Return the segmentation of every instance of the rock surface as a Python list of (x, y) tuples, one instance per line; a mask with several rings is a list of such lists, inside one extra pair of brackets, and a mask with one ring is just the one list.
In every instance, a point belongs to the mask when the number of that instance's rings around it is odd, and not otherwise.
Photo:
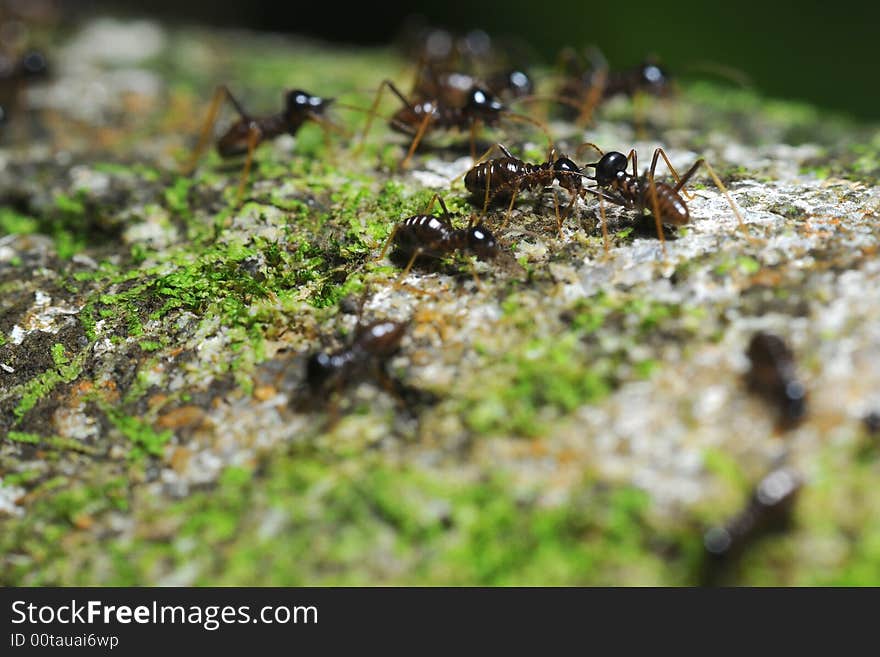
[[(26, 95), (38, 125), (13, 126), (0, 155), (0, 584), (693, 584), (705, 582), (704, 530), (736, 515), (766, 472), (785, 464), (805, 482), (787, 528), (750, 544), (738, 560), (724, 565), (721, 582), (750, 584), (879, 584), (880, 565), (880, 447), (861, 419), (880, 405), (880, 270), (877, 259), (880, 131), (792, 103), (764, 100), (747, 91), (693, 83), (672, 100), (649, 102), (638, 128), (629, 101), (611, 101), (586, 132), (556, 119), (549, 126), (564, 151), (588, 141), (625, 152), (635, 146), (643, 167), (661, 144), (679, 172), (704, 155), (717, 170), (746, 222), (742, 231), (728, 202), (702, 169), (691, 184), (690, 223), (658, 240), (651, 219), (608, 207), (611, 250), (605, 254), (597, 202), (588, 196), (557, 234), (552, 193), (522, 196), (500, 237), (504, 254), (489, 264), (454, 257), (415, 271), (396, 289), (397, 264), (377, 258), (396, 220), (420, 212), (439, 191), (462, 226), (473, 209), (458, 178), (471, 158), (436, 147), (418, 153), (409, 172), (394, 171), (408, 144), (383, 126), (373, 131), (362, 153), (314, 126), (260, 147), (243, 206), (235, 208), (240, 166), (206, 154), (193, 177), (179, 174), (215, 84), (225, 81), (253, 110), (277, 111), (283, 89), (298, 87), (365, 107), (382, 77), (406, 80), (406, 67), (391, 51), (341, 51), (276, 37), (169, 30), (155, 24), (100, 21), (82, 27), (58, 48), (56, 77)], [(307, 354), (347, 344), (358, 323), (383, 318), (412, 321), (389, 371), (408, 394), (393, 394), (369, 376), (318, 399), (302, 379)], [(775, 331), (790, 343), (809, 396), (807, 421), (786, 432), (778, 428), (774, 407), (746, 390), (747, 344), (757, 330)], [(534, 162), (545, 158), (547, 144), (515, 123), (494, 135)], [(364, 123), (362, 114), (339, 107), (333, 119), (352, 131)]]

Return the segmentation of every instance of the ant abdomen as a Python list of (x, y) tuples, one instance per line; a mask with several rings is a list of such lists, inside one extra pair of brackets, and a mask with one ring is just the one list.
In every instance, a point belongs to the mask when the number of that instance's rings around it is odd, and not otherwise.
[(437, 216), (426, 214), (421, 214), (408, 217), (402, 220), (394, 236), (394, 245), (398, 251), (408, 256), (420, 249), (419, 255), (430, 257), (441, 257), (449, 252), (451, 243), (455, 241), (456, 231), (447, 223)]

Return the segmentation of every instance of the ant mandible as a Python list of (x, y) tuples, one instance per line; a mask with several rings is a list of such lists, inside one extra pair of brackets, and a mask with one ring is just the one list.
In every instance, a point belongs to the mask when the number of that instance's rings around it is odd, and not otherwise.
[(242, 105), (225, 85), (221, 85), (215, 92), (197, 145), (190, 160), (183, 168), (183, 173), (187, 175), (193, 171), (206, 147), (223, 101), (228, 99), (240, 117), (217, 139), (216, 146), (221, 158), (228, 158), (247, 155), (236, 198), (241, 201), (252, 163), (254, 150), (263, 142), (274, 139), (283, 134), (295, 135), (305, 122), (310, 121), (320, 124), (325, 130), (330, 129), (339, 131), (341, 129), (323, 116), (326, 110), (335, 100), (331, 98), (323, 98), (298, 89), (285, 92), (283, 109), (274, 115), (254, 116), (247, 112)]
[[(662, 223), (677, 226), (688, 224), (690, 217), (687, 205), (681, 194), (686, 194), (685, 185), (696, 172), (700, 165), (704, 165), (718, 188), (725, 196), (733, 211), (741, 230), (746, 231), (745, 223), (730, 194), (709, 163), (703, 158), (699, 158), (683, 176), (679, 176), (662, 147), (655, 149), (650, 167), (642, 176), (638, 176), (637, 153), (633, 148), (628, 155), (615, 151), (604, 153), (595, 144), (587, 143), (578, 148), (578, 153), (585, 147), (591, 147), (600, 153), (601, 157), (597, 162), (585, 165), (583, 169), (593, 167), (596, 172), (594, 176), (584, 176), (595, 181), (599, 189), (583, 186), (582, 191), (597, 195), (600, 201), (600, 213), (606, 253), (610, 250), (604, 200), (642, 213), (646, 210), (651, 212), (655, 221), (658, 235), (665, 255), (666, 249)], [(656, 165), (661, 155), (676, 181), (675, 186), (655, 180)], [(626, 171), (630, 158), (632, 162), (632, 175)]]
[[(404, 219), (397, 224), (386, 242), (378, 259), (383, 259), (392, 242), (403, 255), (410, 255), (410, 259), (395, 283), (395, 288), (399, 287), (408, 274), (419, 257), (441, 258), (456, 251), (469, 251), (482, 260), (493, 259), (498, 254), (498, 246), (495, 237), (481, 222), (472, 220), (467, 228), (455, 229), (452, 225), (448, 210), (442, 198), (435, 194), (424, 213), (411, 216)], [(429, 214), (435, 200), (439, 202), (443, 211), (443, 216)], [(479, 284), (476, 271), (472, 269), (475, 281)]]

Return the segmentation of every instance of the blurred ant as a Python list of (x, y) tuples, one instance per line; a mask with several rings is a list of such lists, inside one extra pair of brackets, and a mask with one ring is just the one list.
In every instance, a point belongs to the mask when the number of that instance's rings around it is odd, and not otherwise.
[(790, 521), (793, 505), (802, 486), (801, 477), (792, 468), (782, 467), (773, 470), (758, 483), (746, 507), (738, 514), (724, 525), (710, 528), (704, 535), (703, 541), (706, 552), (710, 558), (705, 564), (704, 583), (715, 584), (723, 567), (741, 555), (748, 546), (761, 536), (785, 528)]
[(746, 377), (747, 385), (752, 392), (763, 396), (777, 408), (780, 427), (784, 429), (792, 428), (802, 420), (806, 413), (806, 388), (797, 378), (794, 356), (791, 350), (782, 338), (774, 334), (758, 331), (752, 338), (747, 349), (747, 355), (751, 363), (751, 367)]
[(247, 154), (236, 197), (241, 201), (252, 163), (254, 150), (262, 143), (276, 138), (283, 134), (294, 136), (305, 122), (312, 121), (324, 127), (326, 139), (330, 128), (340, 132), (340, 128), (324, 117), (325, 110), (336, 100), (316, 96), (301, 90), (285, 91), (283, 109), (276, 114), (257, 116), (250, 115), (226, 86), (222, 84), (215, 92), (197, 145), (190, 160), (182, 171), (187, 175), (194, 170), (207, 145), (223, 101), (228, 100), (240, 116), (219, 138), (216, 143), (218, 154), (224, 159)]
[[(567, 217), (581, 192), (582, 182), (585, 176), (573, 161), (557, 153), (555, 147), (551, 147), (547, 161), (537, 164), (525, 162), (513, 156), (503, 144), (497, 143), (486, 152), (477, 164), (466, 173), (464, 180), (466, 188), (476, 197), (482, 196), (484, 200), (483, 209), (484, 215), (490, 202), (510, 200), (502, 229), (508, 224), (515, 200), (521, 191), (550, 187), (555, 181), (570, 193), (571, 199), (561, 218), (555, 192), (554, 197), (557, 220), (557, 228), (561, 232), (562, 219)], [(484, 160), (496, 149), (501, 151), (504, 156), (489, 160)]]
[(19, 97), (22, 90), (28, 83), (48, 77), (49, 68), (48, 63), (44, 54), (33, 49), (19, 56), (0, 52), (0, 125), (7, 122), (14, 106), (19, 102)]
[(385, 369), (387, 361), (399, 351), (400, 345), (409, 323), (389, 320), (378, 320), (365, 325), (358, 323), (352, 343), (334, 352), (316, 352), (307, 359), (306, 368), (306, 382), (313, 393), (325, 392), (332, 388), (339, 390), (355, 381), (371, 375), (377, 376), (386, 388), (390, 378)]
[[(389, 247), (393, 243), (399, 252), (410, 257), (406, 266), (399, 276), (395, 284), (396, 289), (406, 277), (419, 257), (441, 258), (456, 251), (470, 251), (480, 259), (486, 260), (494, 258), (498, 252), (498, 246), (495, 238), (490, 231), (483, 226), (482, 222), (476, 222), (472, 219), (467, 228), (457, 229), (453, 228), (448, 210), (442, 198), (436, 193), (424, 213), (405, 218), (397, 224), (386, 242), (378, 259), (383, 259)], [(439, 201), (443, 212), (443, 216), (436, 216), (429, 213), (435, 201)], [(472, 269), (475, 281), (479, 284), (476, 271)]]
[[(529, 75), (520, 67), (510, 65), (510, 59), (502, 51), (509, 50), (510, 44), (505, 48), (498, 48), (498, 39), (493, 39), (483, 30), (476, 29), (459, 36), (444, 29), (427, 27), (417, 16), (406, 21), (403, 30), (407, 43), (406, 51), (411, 58), (419, 62), (416, 84), (413, 89), (414, 96), (420, 93), (430, 98), (436, 93), (419, 84), (419, 77), (426, 68), (439, 78), (448, 76), (454, 78), (448, 86), (466, 93), (471, 87), (480, 86), (502, 99), (510, 100), (533, 94), (534, 85)], [(522, 61), (532, 58), (521, 51), (517, 59)], [(441, 81), (441, 86), (447, 86), (445, 81)]]
[[(584, 177), (595, 181), (599, 189), (583, 187), (583, 191), (599, 196), (600, 211), (606, 254), (609, 247), (604, 201), (608, 201), (643, 214), (647, 210), (652, 213), (664, 253), (666, 253), (665, 238), (662, 228), (663, 223), (678, 226), (687, 224), (690, 220), (688, 206), (681, 194), (688, 196), (684, 186), (696, 172), (700, 165), (704, 165), (718, 188), (725, 196), (739, 223), (739, 228), (745, 231), (745, 223), (731, 196), (709, 163), (703, 158), (699, 158), (683, 176), (679, 176), (662, 147), (655, 149), (650, 167), (642, 176), (638, 176), (637, 154), (634, 148), (626, 155), (615, 151), (604, 153), (595, 144), (587, 143), (578, 148), (579, 153), (585, 146), (595, 149), (602, 156), (597, 162), (585, 165), (584, 169), (593, 167), (596, 175)], [(655, 169), (661, 155), (676, 181), (675, 186), (655, 181)], [(627, 173), (626, 169), (630, 158), (632, 162), (632, 174)]]
[(423, 137), (431, 130), (470, 129), (471, 158), (476, 157), (476, 134), (481, 124), (491, 127), (497, 127), (503, 118), (529, 123), (541, 129), (550, 141), (549, 132), (540, 121), (510, 111), (490, 92), (479, 86), (472, 87), (464, 94), (465, 100), (463, 105), (444, 102), (445, 91), (410, 101), (403, 94), (390, 80), (386, 79), (380, 85), (373, 103), (368, 111), (369, 115), (357, 151), (361, 149), (375, 117), (382, 93), (386, 87), (404, 104), (392, 117), (389, 124), (392, 129), (412, 137), (408, 152), (401, 164), (402, 169), (406, 168)]
[(620, 71), (610, 71), (607, 61), (598, 49), (593, 48), (586, 51), (586, 57), (590, 62), (590, 66), (584, 66), (577, 53), (570, 48), (562, 51), (560, 58), (567, 73), (557, 93), (565, 104), (573, 105), (578, 110), (577, 123), (588, 123), (594, 109), (598, 103), (617, 95), (623, 95), (634, 98), (642, 94), (665, 97), (672, 93), (672, 80), (667, 71), (659, 65), (653, 57), (648, 57), (639, 65)]

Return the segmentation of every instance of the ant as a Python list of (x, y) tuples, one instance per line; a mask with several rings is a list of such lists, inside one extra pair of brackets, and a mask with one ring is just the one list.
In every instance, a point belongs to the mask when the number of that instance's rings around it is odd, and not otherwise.
[(503, 117), (532, 124), (540, 128), (550, 141), (549, 132), (541, 122), (526, 116), (509, 111), (494, 94), (480, 86), (473, 86), (464, 93), (464, 104), (454, 104), (445, 99), (449, 91), (449, 82), (444, 86), (441, 80), (435, 77), (434, 83), (439, 86), (429, 96), (421, 96), (416, 91), (416, 98), (410, 102), (388, 78), (382, 81), (370, 109), (367, 122), (357, 150), (361, 149), (375, 117), (382, 93), (386, 87), (404, 104), (392, 117), (389, 124), (392, 129), (412, 137), (408, 152), (401, 164), (402, 169), (406, 168), (425, 134), (430, 130), (470, 129), (471, 158), (476, 157), (476, 133), (481, 124), (491, 127), (497, 127)]
[(365, 325), (358, 323), (352, 344), (333, 352), (317, 352), (308, 357), (306, 365), (306, 382), (314, 394), (332, 388), (339, 389), (357, 379), (363, 378), (371, 374), (377, 375), (384, 386), (388, 388), (390, 378), (385, 370), (386, 362), (400, 350), (400, 344), (410, 323), (390, 320), (378, 320)]
[(802, 420), (806, 412), (806, 388), (797, 378), (793, 353), (783, 339), (777, 335), (764, 332), (758, 332), (752, 337), (746, 353), (751, 363), (751, 367), (746, 377), (747, 385), (752, 392), (763, 396), (776, 406), (779, 416), (779, 421), (782, 428), (791, 428)]
[(585, 68), (579, 60), (577, 53), (570, 49), (564, 50), (560, 57), (568, 72), (558, 92), (559, 98), (580, 110), (577, 119), (579, 123), (588, 123), (593, 110), (599, 102), (617, 95), (623, 95), (634, 98), (642, 93), (660, 97), (670, 96), (672, 89), (672, 80), (668, 72), (658, 64), (654, 57), (648, 57), (639, 65), (620, 71), (610, 71), (607, 61), (598, 49), (592, 48), (585, 53), (592, 64)]
[[(525, 162), (513, 156), (503, 144), (497, 143), (486, 152), (478, 163), (465, 174), (464, 182), (467, 189), (475, 196), (484, 196), (483, 215), (491, 201), (510, 201), (502, 229), (507, 225), (515, 201), (520, 191), (550, 187), (555, 181), (570, 193), (572, 199), (562, 216), (567, 217), (581, 192), (582, 180), (585, 176), (574, 162), (567, 157), (558, 155), (555, 146), (551, 148), (546, 162), (536, 164)], [(554, 201), (556, 205), (557, 227), (560, 232), (562, 220), (554, 192)], [(504, 156), (485, 161), (484, 159), (497, 148)]]
[[(385, 244), (379, 258), (383, 258), (392, 242), (403, 255), (410, 255), (409, 261), (395, 283), (396, 288), (406, 278), (416, 260), (420, 257), (440, 258), (457, 251), (470, 251), (482, 260), (493, 259), (498, 253), (498, 246), (494, 235), (480, 223), (472, 220), (467, 228), (457, 229), (453, 228), (448, 210), (442, 198), (435, 194), (425, 212), (405, 218), (397, 224)], [(435, 201), (439, 201), (443, 212), (443, 216), (436, 216), (429, 213)], [(475, 281), (479, 284), (476, 272), (472, 270)]]
[(500, 99), (515, 100), (530, 97), (534, 90), (534, 82), (525, 70), (519, 68), (515, 68), (498, 71), (482, 78), (471, 74), (452, 70), (436, 72), (431, 64), (427, 64), (421, 69), (429, 71), (427, 75), (419, 73), (413, 86), (412, 96), (424, 98), (437, 98), (443, 103), (452, 106), (461, 106), (467, 102), (467, 94), (476, 87), (482, 88)]
[(44, 54), (36, 50), (31, 50), (17, 57), (0, 52), (0, 126), (7, 121), (13, 106), (18, 102), (20, 90), (28, 83), (47, 77), (49, 70), (48, 62)]
[(791, 512), (798, 493), (802, 486), (801, 477), (791, 468), (782, 467), (774, 469), (757, 484), (747, 505), (742, 511), (724, 525), (710, 528), (704, 535), (703, 539), (705, 550), (712, 559), (706, 562), (707, 570), (704, 576), (707, 583), (714, 583), (720, 574), (720, 567), (741, 554), (750, 543), (762, 535), (785, 528), (790, 520)]
[[(665, 238), (661, 224), (686, 225), (690, 219), (688, 207), (682, 195), (692, 198), (685, 190), (685, 185), (696, 172), (700, 165), (704, 165), (718, 188), (724, 194), (738, 221), (740, 229), (745, 231), (745, 223), (731, 196), (709, 163), (703, 158), (699, 158), (683, 176), (679, 176), (662, 147), (655, 149), (650, 167), (642, 176), (638, 176), (637, 152), (633, 148), (628, 155), (614, 151), (604, 153), (595, 144), (587, 143), (578, 148), (579, 153), (585, 146), (597, 150), (601, 156), (597, 162), (585, 165), (584, 169), (593, 167), (596, 175), (584, 177), (595, 181), (599, 189), (583, 187), (583, 191), (599, 196), (600, 211), (606, 254), (609, 246), (604, 200), (644, 214), (645, 209), (652, 213), (664, 253), (666, 253)], [(675, 186), (655, 181), (656, 165), (661, 155), (676, 181)], [(627, 164), (632, 159), (632, 175), (626, 171)]]
[(274, 139), (283, 134), (294, 135), (307, 120), (317, 123), (326, 129), (340, 130), (337, 126), (324, 117), (325, 112), (335, 99), (320, 97), (298, 89), (285, 92), (283, 109), (276, 114), (257, 116), (250, 115), (226, 86), (221, 84), (215, 92), (197, 145), (190, 160), (182, 171), (187, 175), (193, 171), (206, 147), (223, 101), (228, 100), (240, 116), (219, 138), (216, 143), (217, 150), (222, 159), (247, 155), (237, 194), (240, 203), (252, 164), (254, 149), (263, 142)]

